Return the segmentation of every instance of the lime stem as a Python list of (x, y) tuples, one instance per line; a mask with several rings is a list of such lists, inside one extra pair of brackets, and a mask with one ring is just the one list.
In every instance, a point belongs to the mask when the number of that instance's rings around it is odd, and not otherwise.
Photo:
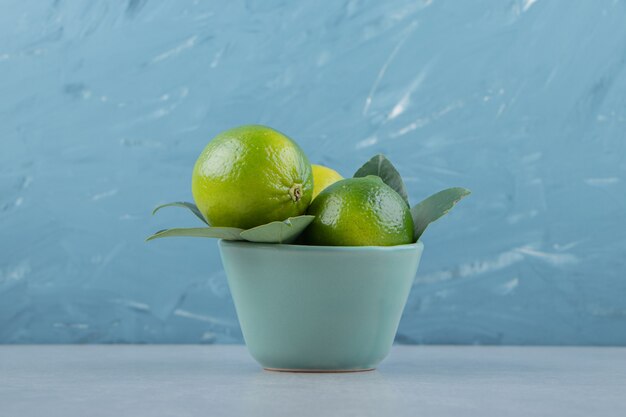
[(294, 202), (298, 202), (302, 197), (302, 184), (295, 183), (292, 186), (289, 190), (289, 194)]

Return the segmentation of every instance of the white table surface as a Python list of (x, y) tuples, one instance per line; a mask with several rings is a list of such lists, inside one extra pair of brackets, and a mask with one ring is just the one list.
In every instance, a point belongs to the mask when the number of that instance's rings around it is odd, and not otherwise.
[(488, 347), (419, 347), (397, 346), (377, 371), (345, 374), (300, 374), (263, 371), (250, 357), (243, 346), (0, 346), (0, 417), (56, 416), (204, 416), (429, 416), (614, 416), (626, 417), (626, 348)]

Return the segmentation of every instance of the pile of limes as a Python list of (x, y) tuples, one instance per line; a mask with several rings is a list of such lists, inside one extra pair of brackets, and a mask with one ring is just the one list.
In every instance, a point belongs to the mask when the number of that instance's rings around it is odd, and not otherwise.
[(314, 215), (315, 219), (306, 229), (301, 239), (302, 243), (318, 245), (349, 246), (377, 245), (386, 246), (411, 243), (413, 239), (413, 225), (409, 207), (397, 192), (388, 186), (378, 177), (372, 177), (344, 179), (334, 170), (318, 165), (311, 165), (301, 148), (289, 137), (269, 127), (254, 125), (248, 125), (229, 130), (218, 135), (207, 145), (196, 162), (192, 177), (192, 188), (195, 204), (211, 226), (223, 226), (247, 229), (274, 221), (304, 214)]
[[(279, 131), (261, 125), (246, 125), (222, 132), (210, 141), (197, 159), (192, 176), (192, 192), (195, 203), (172, 203), (168, 205), (183, 205), (191, 210), (210, 227), (204, 231), (197, 229), (175, 229), (179, 232), (162, 231), (150, 238), (179, 235), (212, 237), (245, 236), (244, 232), (275, 222), (304, 216), (307, 221), (303, 230), (299, 230), (296, 242), (300, 244), (338, 246), (389, 246), (413, 243), (417, 239), (415, 215), (411, 211), (401, 178), (393, 166), (385, 159), (393, 178), (388, 178), (375, 168), (369, 172), (366, 164), (358, 172), (366, 174), (345, 179), (333, 169), (319, 165), (311, 165), (307, 157), (297, 143)], [(366, 175), (371, 171), (377, 175)]]

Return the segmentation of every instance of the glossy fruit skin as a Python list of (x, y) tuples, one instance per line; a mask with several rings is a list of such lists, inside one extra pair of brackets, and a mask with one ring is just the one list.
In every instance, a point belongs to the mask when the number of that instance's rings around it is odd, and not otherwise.
[(269, 127), (258, 125), (247, 125), (228, 130), (219, 134), (209, 142), (200, 155), (194, 167), (192, 177), (192, 191), (195, 202), (202, 214), (212, 226), (236, 227), (247, 229), (260, 225), (304, 214), (312, 198), (313, 188), (313, 178), (310, 163), (301, 148), (287, 136)]
[(413, 223), (409, 207), (398, 193), (382, 182), (381, 178), (374, 176), (369, 176), (362, 178), (351, 178), (338, 181), (322, 191), (312, 203), (306, 213), (317, 216), (305, 231), (303, 237), (303, 243), (314, 245), (337, 246), (390, 246), (413, 243)]
[(313, 195), (313, 199), (322, 191), (329, 186), (343, 178), (338, 172), (332, 169), (325, 166), (320, 165), (312, 164), (312, 170), (314, 182)]

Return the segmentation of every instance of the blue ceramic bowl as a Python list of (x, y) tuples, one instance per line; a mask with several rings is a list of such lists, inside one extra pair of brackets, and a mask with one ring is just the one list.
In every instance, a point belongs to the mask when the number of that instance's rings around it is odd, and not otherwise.
[(387, 355), (393, 342), (403, 310), (417, 270), (423, 249), (423, 243), (386, 247), (336, 247), (266, 244), (222, 240), (219, 244), (223, 263), (245, 341), (252, 356), (266, 369), (277, 370), (319, 372), (368, 370), (375, 368)]

